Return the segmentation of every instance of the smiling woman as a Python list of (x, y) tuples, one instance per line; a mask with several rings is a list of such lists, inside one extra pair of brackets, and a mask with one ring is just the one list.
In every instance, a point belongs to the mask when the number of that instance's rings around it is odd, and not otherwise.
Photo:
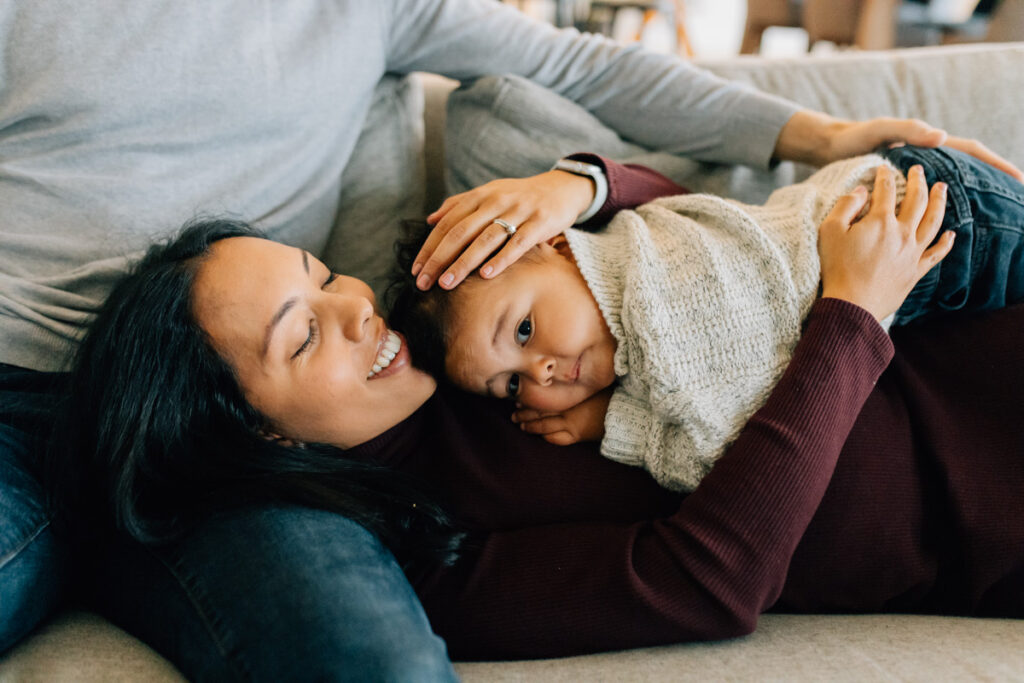
[(434, 391), (433, 379), (412, 367), (402, 347), (386, 369), (369, 377), (374, 362), (392, 342), (365, 283), (333, 274), (306, 252), (269, 241), (247, 224), (216, 219), (189, 226), (172, 242), (154, 247), (113, 292), (79, 349), (70, 392), (76, 397), (66, 409), (52, 466), (59, 500), (77, 513), (66, 521), (84, 531), (90, 528), (80, 510), (92, 509), (94, 518), (107, 519), (144, 543), (171, 539), (215, 512), (257, 502), (290, 502), (340, 512), (375, 532), (407, 567), (451, 559), (459, 540), (441, 509), (410, 479), (369, 463), (341, 459), (335, 449), (278, 437), (278, 433), (303, 435), (303, 441), (331, 443), (403, 419)]
[(301, 435), (302, 440), (350, 447), (369, 439), (409, 416), (430, 397), (436, 386), (430, 375), (413, 367), (403, 338), (390, 330), (376, 310), (373, 292), (362, 280), (332, 274), (327, 267), (304, 251), (263, 239), (240, 237), (216, 242), (196, 270), (194, 308), (197, 321), (206, 332), (213, 348), (233, 367), (242, 390), (265, 421), (263, 430), (278, 435)]

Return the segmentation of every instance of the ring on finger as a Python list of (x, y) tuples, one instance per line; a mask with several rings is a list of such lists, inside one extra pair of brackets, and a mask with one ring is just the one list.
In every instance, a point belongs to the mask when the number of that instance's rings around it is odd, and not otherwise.
[(498, 225), (502, 227), (508, 236), (510, 237), (515, 234), (518, 228), (516, 224), (511, 223), (500, 218), (496, 218), (493, 222)]

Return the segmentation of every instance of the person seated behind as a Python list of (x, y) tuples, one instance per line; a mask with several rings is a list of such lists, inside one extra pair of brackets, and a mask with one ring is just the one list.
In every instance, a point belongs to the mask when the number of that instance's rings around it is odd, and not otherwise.
[[(882, 217), (905, 194), (898, 219), (908, 225), (922, 224), (915, 237), (930, 242), (946, 227), (931, 249), (937, 257), (951, 248), (958, 233), (956, 249), (919, 283), (890, 322), (897, 325), (956, 310), (986, 310), (1024, 299), (1024, 259), (1020, 258), (1024, 220), (1024, 185), (953, 150), (904, 147), (829, 164), (805, 181), (776, 191), (762, 206), (752, 206), (708, 195), (682, 194), (619, 213), (600, 233), (571, 229), (535, 247), (498, 277), (488, 280), (475, 275), (455, 290), (418, 290), (407, 275), (398, 275), (391, 293), (391, 324), (410, 339), (416, 364), (471, 392), (514, 400), (522, 427), (558, 444), (601, 439), (601, 453), (618, 462), (645, 467), (665, 488), (692, 491), (772, 390), (790, 360), (803, 320), (819, 292), (818, 227), (831, 211), (850, 212), (847, 225), (869, 201), (864, 182), (876, 174), (872, 209), (863, 220)], [(404, 245), (401, 268), (407, 271), (421, 238)], [(942, 216), (947, 185), (952, 186), (949, 210)], [(589, 154), (573, 157), (611, 164)], [(928, 183), (935, 201), (928, 204)], [(892, 164), (908, 169), (905, 177)]]

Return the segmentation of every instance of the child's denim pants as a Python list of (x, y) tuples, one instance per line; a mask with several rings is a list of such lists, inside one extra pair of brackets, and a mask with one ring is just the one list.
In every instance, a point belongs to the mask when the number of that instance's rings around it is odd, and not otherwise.
[(957, 311), (981, 311), (995, 309), (1024, 299), (1024, 185), (1008, 175), (966, 154), (946, 148), (935, 149), (904, 146), (884, 151), (884, 156), (905, 173), (914, 163), (923, 165), (928, 186), (940, 181), (948, 185), (946, 214), (939, 235), (947, 229), (955, 230), (956, 237), (952, 251), (919, 281), (895, 315), (893, 325), (907, 324), (923, 316), (934, 317)]

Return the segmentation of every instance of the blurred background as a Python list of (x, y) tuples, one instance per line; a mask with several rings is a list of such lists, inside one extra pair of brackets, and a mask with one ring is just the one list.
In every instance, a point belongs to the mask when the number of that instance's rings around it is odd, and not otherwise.
[(603, 33), (623, 42), (640, 41), (653, 50), (703, 58), (729, 57), (740, 53), (785, 56), (820, 53), (843, 49), (883, 49), (962, 42), (1024, 40), (1024, 0), (503, 0), (529, 14), (560, 26), (574, 26), (584, 31)]

